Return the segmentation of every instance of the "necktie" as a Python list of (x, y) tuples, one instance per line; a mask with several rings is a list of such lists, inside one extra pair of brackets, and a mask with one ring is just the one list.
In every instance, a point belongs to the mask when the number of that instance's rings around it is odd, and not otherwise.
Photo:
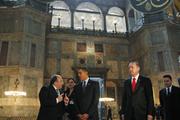
[(83, 81), (82, 86), (84, 92), (86, 88), (86, 81)]
[(132, 90), (134, 93), (136, 86), (136, 78), (133, 78), (132, 83)]
[(59, 89), (56, 90), (58, 97), (60, 94), (60, 93)]
[(170, 95), (170, 87), (168, 87), (167, 90), (167, 95)]

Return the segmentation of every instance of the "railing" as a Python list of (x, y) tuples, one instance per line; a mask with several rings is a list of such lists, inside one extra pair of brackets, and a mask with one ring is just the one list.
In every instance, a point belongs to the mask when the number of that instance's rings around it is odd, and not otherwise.
[(53, 33), (57, 32), (68, 33), (74, 34), (87, 35), (100, 36), (115, 37), (126, 37), (127, 33), (113, 32), (111, 33), (100, 30), (95, 30), (85, 29), (86, 30), (75, 29), (67, 28), (63, 27), (55, 26), (51, 28), (51, 32), (55, 32)]

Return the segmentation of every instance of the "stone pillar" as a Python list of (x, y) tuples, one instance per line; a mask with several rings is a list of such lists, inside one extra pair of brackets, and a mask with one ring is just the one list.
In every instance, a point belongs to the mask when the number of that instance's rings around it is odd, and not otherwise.
[(74, 12), (76, 11), (72, 10), (71, 11), (71, 29), (74, 29)]
[(106, 15), (107, 14), (103, 13), (103, 20), (104, 32), (107, 32), (106, 19)]
[(125, 14), (125, 18), (126, 28), (127, 34), (129, 31), (128, 17), (127, 14)]
[(56, 59), (57, 64), (56, 68), (56, 72), (59, 73), (61, 72), (61, 63), (60, 65), (61, 61), (61, 43), (58, 39), (57, 44), (60, 46), (57, 46), (56, 50), (57, 48), (57, 52), (56, 56), (57, 54)]

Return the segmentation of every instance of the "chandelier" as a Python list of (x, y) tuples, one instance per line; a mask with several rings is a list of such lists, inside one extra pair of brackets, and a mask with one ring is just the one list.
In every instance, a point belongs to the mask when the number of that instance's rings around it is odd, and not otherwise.
[(102, 98), (99, 98), (99, 101), (102, 102), (110, 102), (114, 101), (114, 98), (106, 97)]
[(28, 94), (26, 92), (22, 91), (6, 91), (3, 93), (7, 96), (26, 96)]

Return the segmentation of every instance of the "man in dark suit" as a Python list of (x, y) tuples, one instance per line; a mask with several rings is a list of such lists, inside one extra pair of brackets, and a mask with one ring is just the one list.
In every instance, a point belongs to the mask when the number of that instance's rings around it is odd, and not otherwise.
[(163, 76), (165, 87), (164, 89), (160, 90), (159, 96), (160, 98), (160, 102), (161, 108), (163, 112), (163, 118), (166, 120), (180, 120), (180, 88), (176, 87), (172, 85), (172, 77), (169, 75), (165, 75)]
[[(43, 86), (40, 91), (39, 95), (40, 103), (40, 108), (37, 120), (62, 120), (62, 118), (64, 111), (65, 108), (64, 103), (65, 101), (67, 105), (68, 101), (68, 98), (66, 98), (66, 100), (62, 97), (65, 95), (59, 93), (61, 92), (58, 90), (61, 89), (63, 85), (63, 80), (61, 76), (59, 75), (53, 75), (51, 79), (50, 84), (49, 86)], [(64, 101), (62, 100), (64, 99)]]
[(77, 107), (77, 113), (76, 111), (79, 120), (98, 120), (98, 112), (99, 94), (99, 86), (98, 82), (93, 81), (89, 79), (88, 72), (89, 71), (85, 68), (79, 68), (78, 70), (78, 74), (79, 78), (81, 81), (81, 83), (76, 86), (74, 91), (76, 95), (74, 101)]
[(124, 84), (123, 98), (122, 101), (122, 114), (121, 116), (123, 120), (151, 120), (153, 119), (154, 107), (153, 93), (152, 88), (152, 84), (150, 79), (146, 77), (139, 75), (140, 67), (138, 62), (136, 61), (131, 61), (129, 64), (129, 72), (131, 76), (130, 79), (126, 80)]

